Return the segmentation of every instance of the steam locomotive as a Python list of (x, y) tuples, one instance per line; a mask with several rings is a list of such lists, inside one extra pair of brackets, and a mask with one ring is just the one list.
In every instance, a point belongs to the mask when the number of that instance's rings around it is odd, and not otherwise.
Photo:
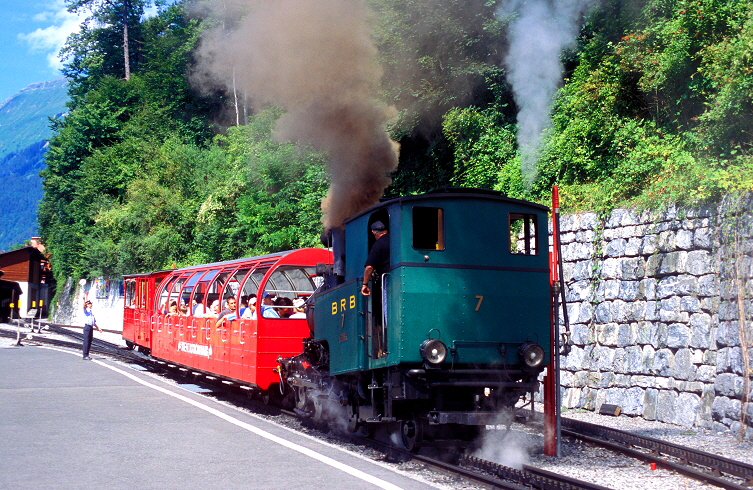
[[(366, 431), (383, 426), (407, 449), (447, 440), (472, 440), (506, 408), (514, 406), (521, 396), (538, 390), (537, 377), (549, 361), (550, 309), (550, 301), (547, 208), (533, 203), (507, 198), (496, 192), (477, 189), (445, 189), (436, 192), (387, 200), (354, 216), (326, 235), (326, 249), (303, 249), (250, 258), (125, 277), (124, 338), (128, 345), (170, 362), (232, 380), (269, 400), (277, 398), (314, 420), (341, 419), (349, 431)], [(389, 265), (380, 276), (369, 279), (370, 290), (380, 294), (363, 295), (364, 264), (375, 239), (370, 229), (377, 220), (385, 225), (390, 246)], [(223, 316), (210, 310), (212, 305), (234, 297), (239, 306)], [(288, 315), (289, 303), (304, 303), (306, 315)], [(274, 303), (272, 298), (286, 298), (288, 302)]]
[[(330, 238), (335, 263), (318, 268), (324, 282), (307, 302), (311, 332), (300, 355), (280, 360), (280, 375), (293, 393), (297, 410), (316, 419), (327, 419), (334, 406), (342, 406), (350, 432), (385, 425), (407, 449), (444, 440), (472, 440), (505, 409), (514, 406), (521, 396), (538, 389), (537, 377), (549, 361), (549, 307), (550, 295), (548, 253), (547, 208), (533, 203), (507, 198), (496, 192), (474, 189), (447, 189), (437, 192), (388, 200), (346, 220), (341, 228), (332, 230)], [(372, 277), (369, 286), (382, 294), (365, 296), (361, 292), (366, 257), (375, 240), (370, 230), (376, 221), (386, 225), (390, 242), (389, 268), (379, 277)]]

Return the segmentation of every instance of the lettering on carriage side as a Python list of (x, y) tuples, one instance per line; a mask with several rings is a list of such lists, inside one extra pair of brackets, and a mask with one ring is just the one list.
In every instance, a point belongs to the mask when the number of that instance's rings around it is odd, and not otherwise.
[(331, 305), (332, 309), (332, 315), (336, 315), (340, 312), (344, 312), (348, 309), (354, 309), (356, 306), (356, 296), (352, 295), (348, 298), (342, 298), (338, 301), (334, 301)]
[(178, 351), (184, 352), (205, 357), (211, 357), (212, 353), (211, 346), (207, 345), (194, 344), (183, 341), (179, 342), (177, 347)]
[(477, 307), (476, 305), (475, 311), (478, 312), (479, 310), (484, 297), (485, 296), (479, 295), (474, 296), (478, 299)]

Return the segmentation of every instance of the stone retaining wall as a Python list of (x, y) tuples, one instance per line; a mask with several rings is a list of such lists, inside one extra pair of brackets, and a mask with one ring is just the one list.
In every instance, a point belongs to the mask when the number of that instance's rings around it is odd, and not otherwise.
[[(727, 198), (717, 206), (684, 210), (673, 208), (661, 213), (616, 210), (603, 219), (591, 212), (561, 217), (563, 257), (570, 326), (569, 352), (561, 358), (562, 406), (595, 410), (605, 403), (619, 405), (625, 414), (682, 425), (735, 431), (753, 438), (753, 396), (751, 380), (753, 361), (753, 194), (742, 197)], [(743, 307), (746, 328), (747, 348), (742, 347), (738, 318)]]

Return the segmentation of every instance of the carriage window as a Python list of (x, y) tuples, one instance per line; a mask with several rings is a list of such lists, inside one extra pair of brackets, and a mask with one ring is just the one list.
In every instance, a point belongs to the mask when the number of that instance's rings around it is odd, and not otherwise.
[(297, 299), (307, 299), (316, 289), (319, 283), (318, 279), (315, 275), (315, 267), (301, 267), (290, 266), (286, 267), (281, 267), (275, 270), (266, 282), (264, 293), (270, 293), (275, 299), (274, 305), (268, 305), (267, 308), (271, 308), (278, 312), (280, 318), (285, 318), (292, 313), (293, 301)]
[(413, 207), (413, 248), (427, 250), (445, 250), (444, 234), (443, 208), (425, 207)]
[(537, 235), (538, 229), (536, 215), (516, 213), (510, 213), (508, 221), (509, 225), (509, 249), (511, 254), (528, 255), (538, 255), (537, 242)]
[(177, 278), (176, 276), (167, 276), (161, 283), (156, 297), (155, 306), (157, 312), (162, 314), (166, 313), (167, 306), (170, 286)]
[(125, 306), (129, 308), (136, 308), (136, 280), (128, 280), (125, 284)]
[(143, 309), (147, 307), (148, 284), (146, 280), (137, 280), (137, 287), (138, 307)]
[(232, 297), (237, 298), (241, 283), (246, 275), (250, 269), (242, 269), (237, 271), (231, 276), (229, 280), (225, 286), (224, 291), (222, 296), (222, 300), (221, 309), (225, 307), (225, 301)]

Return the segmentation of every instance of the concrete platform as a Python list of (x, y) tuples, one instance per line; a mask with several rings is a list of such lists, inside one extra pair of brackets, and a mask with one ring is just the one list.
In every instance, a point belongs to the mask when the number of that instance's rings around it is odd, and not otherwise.
[(17, 489), (45, 488), (52, 489), (136, 488), (143, 489), (320, 489), (389, 488), (422, 489), (434, 487), (388, 467), (326, 444), (149, 376), (144, 373), (96, 356), (94, 361), (82, 361), (80, 352), (28, 346), (0, 348), (0, 488)]

